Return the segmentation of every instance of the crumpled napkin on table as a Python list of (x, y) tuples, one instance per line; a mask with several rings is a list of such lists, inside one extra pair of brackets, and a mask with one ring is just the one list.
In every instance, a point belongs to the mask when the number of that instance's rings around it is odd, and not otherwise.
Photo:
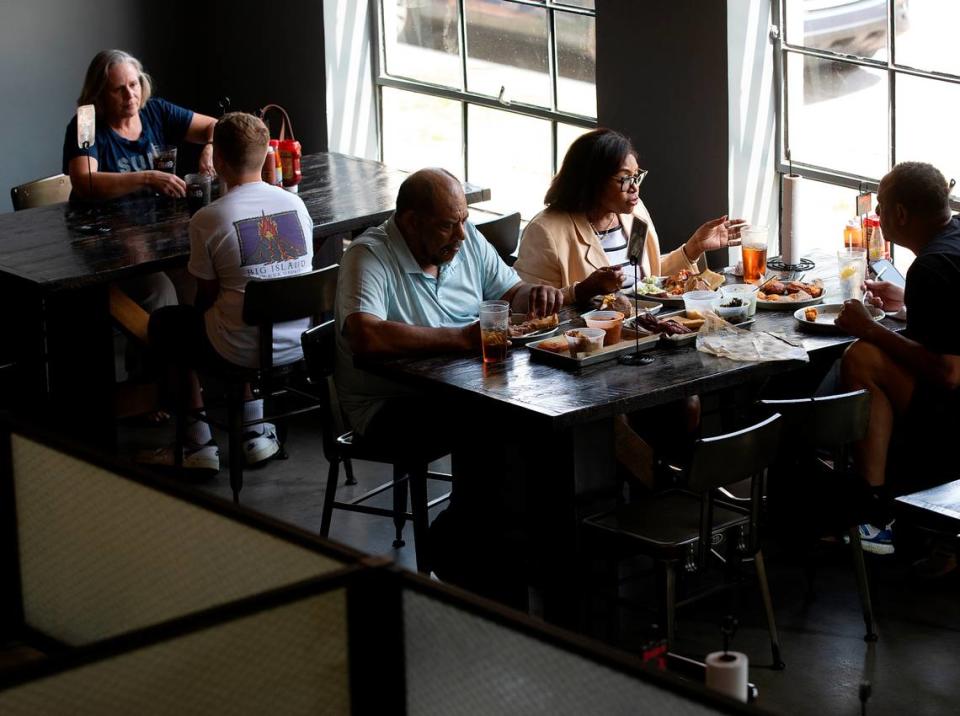
[(787, 360), (798, 360), (809, 363), (809, 357), (805, 349), (782, 334), (736, 328), (711, 312), (704, 315), (705, 323), (700, 329), (697, 341), (697, 347), (699, 351), (720, 357), (725, 357), (735, 361), (756, 362)]

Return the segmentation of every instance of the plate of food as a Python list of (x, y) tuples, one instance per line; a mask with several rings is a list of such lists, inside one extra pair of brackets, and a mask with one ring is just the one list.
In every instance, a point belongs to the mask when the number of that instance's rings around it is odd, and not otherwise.
[(596, 296), (592, 299), (592, 303), (595, 308), (602, 311), (611, 310), (622, 312), (627, 319), (632, 316), (639, 310), (655, 313), (661, 310), (663, 306), (662, 302), (650, 300), (643, 300), (637, 297), (629, 296), (619, 293)]
[(509, 330), (509, 337), (511, 342), (522, 345), (534, 340), (546, 338), (555, 334), (559, 329), (559, 316), (555, 314), (541, 318), (531, 318), (525, 314), (515, 313), (511, 315)]
[[(833, 334), (841, 334), (845, 332), (836, 326), (835, 321), (844, 304), (824, 304), (817, 306), (809, 306), (805, 308), (798, 308), (793, 315), (803, 329), (811, 332)], [(874, 321), (879, 321), (886, 317), (884, 311), (872, 305), (866, 305)]]
[(791, 281), (782, 281), (775, 279), (760, 286), (757, 295), (757, 308), (768, 310), (793, 310), (822, 303), (824, 295), (823, 283), (819, 278), (811, 282)]
[[(660, 339), (658, 335), (644, 333), (639, 336), (632, 330), (624, 330), (620, 341), (613, 345), (603, 346), (603, 331), (599, 329), (580, 328), (568, 330), (564, 334), (529, 343), (527, 347), (534, 358), (563, 368), (580, 368), (595, 364), (612, 360), (623, 354), (631, 353), (637, 350), (644, 351), (655, 347)], [(594, 330), (598, 332), (599, 341), (594, 341), (589, 333)]]
[(678, 307), (683, 307), (683, 293), (696, 290), (717, 290), (724, 282), (724, 277), (708, 269), (701, 273), (694, 273), (687, 270), (683, 270), (671, 276), (657, 276), (645, 277), (635, 287), (636, 294), (650, 300), (658, 301), (665, 306)]
[(642, 334), (657, 334), (666, 345), (683, 345), (694, 341), (698, 331), (704, 322), (704, 318), (689, 318), (681, 311), (659, 318), (650, 314), (641, 314), (634, 319), (624, 323), (625, 328), (635, 330)]

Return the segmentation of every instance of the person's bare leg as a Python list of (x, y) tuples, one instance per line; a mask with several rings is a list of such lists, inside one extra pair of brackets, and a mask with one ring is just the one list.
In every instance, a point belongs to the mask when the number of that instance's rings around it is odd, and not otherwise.
[(635, 432), (628, 422), (626, 416), (621, 414), (616, 416), (614, 420), (614, 430), (616, 459), (634, 478), (647, 487), (652, 489), (654, 485), (653, 466), (653, 451), (649, 444)]
[(866, 437), (854, 445), (854, 459), (858, 472), (871, 487), (878, 487), (884, 484), (888, 449), (895, 416), (905, 412), (912, 398), (915, 387), (915, 379), (909, 372), (875, 346), (861, 341), (856, 341), (846, 351), (841, 362), (841, 380), (845, 390), (867, 389), (871, 394), (870, 423)]

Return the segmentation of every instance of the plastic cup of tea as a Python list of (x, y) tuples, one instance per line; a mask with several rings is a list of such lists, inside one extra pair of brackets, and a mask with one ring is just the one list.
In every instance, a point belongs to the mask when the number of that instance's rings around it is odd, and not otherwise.
[(837, 252), (838, 260), (838, 268), (840, 283), (841, 302), (851, 299), (862, 300), (863, 296), (863, 287), (866, 271), (866, 248), (846, 248)]
[(741, 229), (741, 252), (743, 268), (743, 277), (745, 282), (758, 282), (763, 279), (766, 272), (767, 251), (769, 234), (768, 226), (752, 225)]
[(481, 335), (483, 359), (484, 363), (495, 363), (505, 360), (508, 346), (510, 311), (510, 304), (506, 301), (485, 301), (480, 304), (479, 316)]
[(165, 146), (156, 147), (153, 156), (153, 169), (172, 174), (176, 174), (177, 148), (175, 145), (163, 145)]
[(187, 205), (190, 213), (192, 215), (201, 208), (209, 204), (211, 200), (211, 176), (204, 174), (189, 174), (185, 176)]

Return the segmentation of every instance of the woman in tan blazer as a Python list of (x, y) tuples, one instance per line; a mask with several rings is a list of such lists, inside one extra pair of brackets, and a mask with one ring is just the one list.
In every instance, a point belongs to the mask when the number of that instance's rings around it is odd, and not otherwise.
[(565, 303), (587, 302), (593, 296), (612, 292), (620, 288), (623, 280), (621, 266), (612, 266), (600, 240), (620, 228), (623, 244), (639, 235), (644, 238), (640, 265), (643, 275), (668, 275), (685, 269), (698, 273), (696, 262), (704, 252), (737, 243), (739, 239), (739, 222), (728, 221), (726, 216), (706, 222), (678, 249), (661, 256), (659, 241), (651, 218), (637, 192), (646, 172), (639, 170), (636, 152), (628, 139), (615, 131), (601, 128), (585, 133), (573, 142), (545, 197), (546, 209), (533, 218), (524, 231), (515, 268), (525, 281), (549, 285), (563, 289)]
[[(635, 255), (644, 276), (674, 274), (684, 269), (699, 272), (696, 263), (704, 252), (739, 243), (739, 221), (728, 221), (726, 216), (706, 222), (679, 248), (662, 256), (653, 222), (637, 192), (646, 172), (639, 170), (636, 152), (628, 138), (612, 130), (600, 128), (581, 135), (571, 145), (545, 197), (546, 209), (533, 218), (524, 231), (515, 268), (524, 281), (562, 288), (565, 304), (584, 303), (594, 296), (618, 291), (625, 281), (621, 266), (628, 262), (628, 247), (642, 245)], [(619, 462), (642, 484), (653, 487), (653, 455), (674, 446), (677, 438), (692, 437), (699, 428), (700, 400), (695, 396), (658, 408), (655, 423), (669, 427), (666, 436), (648, 432), (642, 438), (623, 414), (615, 421), (616, 455)], [(620, 257), (619, 265), (611, 265), (610, 256)], [(651, 423), (640, 420), (638, 426)]]

